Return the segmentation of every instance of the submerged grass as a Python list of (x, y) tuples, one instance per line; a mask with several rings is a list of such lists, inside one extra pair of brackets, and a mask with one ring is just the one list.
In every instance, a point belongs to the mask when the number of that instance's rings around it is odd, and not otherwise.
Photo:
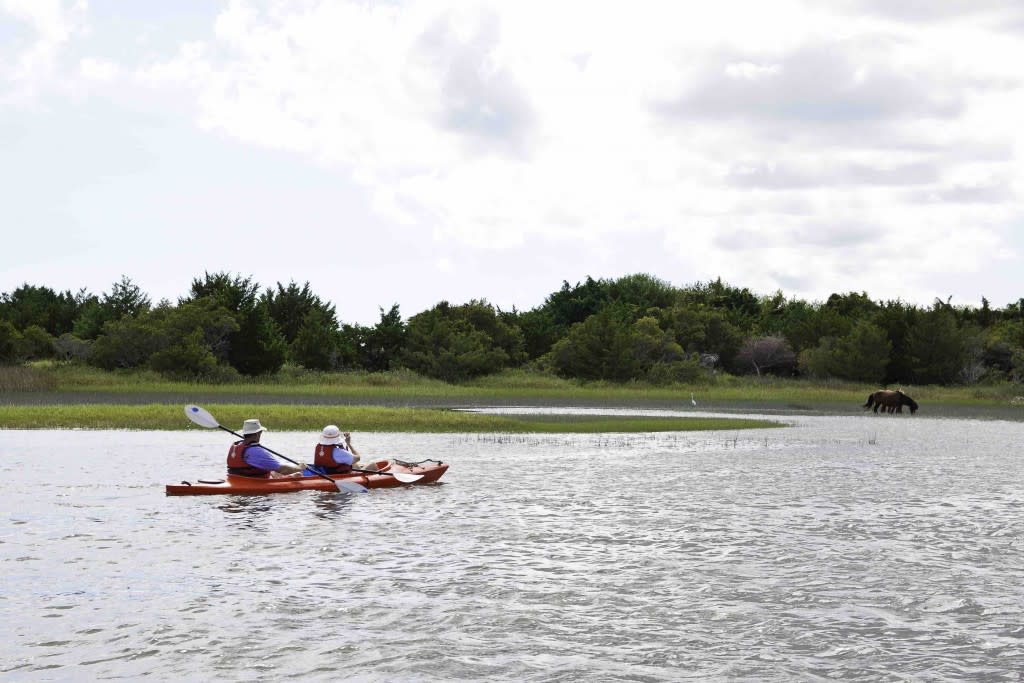
[[(429, 408), (400, 408), (265, 404), (261, 405), (229, 404), (204, 405), (223, 426), (237, 431), (245, 419), (257, 416), (268, 429), (278, 431), (320, 431), (325, 424), (342, 424), (346, 430), (368, 432), (475, 433), (575, 433), (696, 431), (748, 429), (783, 426), (776, 422), (735, 418), (667, 418), (588, 416), (565, 416), (561, 419), (532, 416), (502, 416)], [(145, 405), (93, 404), (85, 405), (0, 406), (0, 429), (38, 429), (61, 428), (164, 430), (199, 429), (186, 418), (181, 405), (149, 404)]]

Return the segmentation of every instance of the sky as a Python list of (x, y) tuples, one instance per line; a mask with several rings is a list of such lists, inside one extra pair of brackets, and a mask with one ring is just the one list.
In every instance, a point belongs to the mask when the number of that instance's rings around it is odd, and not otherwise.
[(241, 1), (0, 0), (0, 293), (28, 284), (101, 294), (126, 275), (153, 299), (177, 301), (204, 272), (232, 272), (267, 286), (305, 282), (347, 322), (372, 324), (396, 302), (405, 318), (439, 303), (485, 299), (504, 310), (532, 310), (565, 282), (646, 273), (679, 287), (720, 278), (733, 286), (814, 302), (848, 291), (927, 306), (937, 298), (958, 305), (1002, 307), (1024, 296), (1024, 71), (1024, 3), (1007, 0), (901, 0), (631, 2)]

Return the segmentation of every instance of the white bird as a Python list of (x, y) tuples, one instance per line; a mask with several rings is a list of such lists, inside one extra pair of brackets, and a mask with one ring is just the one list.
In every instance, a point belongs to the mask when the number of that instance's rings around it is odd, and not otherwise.
[(697, 404), (697, 402), (695, 400), (694, 395), (691, 391), (691, 402), (692, 406), (696, 406)]

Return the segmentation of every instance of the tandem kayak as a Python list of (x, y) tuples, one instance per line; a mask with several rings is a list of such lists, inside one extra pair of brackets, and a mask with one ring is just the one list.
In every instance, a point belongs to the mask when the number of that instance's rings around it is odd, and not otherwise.
[[(336, 487), (332, 482), (317, 476), (296, 478), (264, 479), (227, 474), (224, 480), (200, 480), (166, 485), (166, 495), (215, 495), (219, 494), (258, 495), (309, 490), (336, 492)], [(382, 461), (376, 463), (382, 474), (354, 473), (340, 476), (332, 475), (332, 479), (353, 482), (369, 488), (386, 488), (407, 485), (385, 472), (405, 472), (423, 476), (413, 484), (423, 484), (437, 482), (450, 466), (439, 461), (426, 461), (420, 464)]]

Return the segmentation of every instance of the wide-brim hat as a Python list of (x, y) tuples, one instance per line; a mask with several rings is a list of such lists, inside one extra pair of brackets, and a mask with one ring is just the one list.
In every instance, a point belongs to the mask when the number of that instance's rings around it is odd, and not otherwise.
[(246, 419), (244, 422), (241, 434), (244, 436), (262, 432), (267, 430), (263, 427), (258, 419)]
[(342, 434), (339, 428), (335, 425), (327, 425), (322, 431), (319, 441), (320, 445), (333, 445), (342, 443)]

